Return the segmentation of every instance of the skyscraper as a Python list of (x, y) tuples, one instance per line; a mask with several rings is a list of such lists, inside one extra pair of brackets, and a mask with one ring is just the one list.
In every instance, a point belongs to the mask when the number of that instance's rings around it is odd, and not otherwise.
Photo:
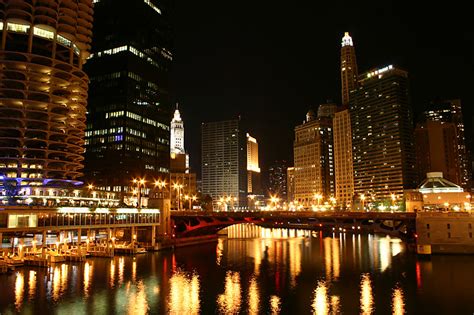
[(172, 63), (171, 42), (171, 30), (168, 22), (170, 13), (168, 5), (169, 1), (154, 1), (99, 0), (94, 3), (95, 11), (94, 36), (91, 55), (86, 70), (91, 79), (86, 135), (86, 178), (100, 189), (122, 192), (124, 196), (131, 196), (130, 184), (133, 178), (145, 178), (149, 182), (169, 172), (170, 141), (170, 100), (168, 84), (169, 69)]
[(401, 201), (404, 188), (412, 188), (416, 187), (414, 143), (413, 136), (412, 113), (410, 105), (408, 85), (408, 73), (391, 65), (362, 74), (359, 80), (359, 86), (351, 97), (351, 105), (350, 109), (353, 141), (354, 188), (356, 195), (360, 197), (363, 195), (367, 198), (366, 205), (370, 205), (374, 201), (390, 200), (392, 194)]
[(75, 187), (83, 183), (79, 180), (83, 173), (83, 152), (88, 84), (89, 80), (82, 68), (89, 54), (92, 32), (93, 12), (91, 0), (78, 2), (24, 1), (8, 1), (0, 6), (0, 29), (2, 34), (0, 52), (0, 190), (7, 190), (6, 195), (31, 194), (33, 186), (37, 191), (43, 187)]
[(422, 121), (438, 121), (444, 123), (453, 123), (455, 127), (455, 134), (457, 146), (455, 153), (459, 162), (459, 166), (460, 179), (448, 178), (448, 174), (444, 173), (445, 177), (466, 189), (470, 188), (472, 184), (471, 182), (472, 170), (469, 159), (469, 151), (466, 144), (465, 133), (465, 129), (462, 112), (461, 100), (457, 99), (452, 100), (445, 100), (431, 101), (426, 111), (423, 112)]
[(342, 105), (348, 107), (350, 100), (350, 92), (357, 88), (358, 72), (355, 50), (352, 39), (347, 31), (342, 39), (341, 58), (341, 83)]
[(334, 187), (335, 189), (334, 176), (333, 143), (332, 121), (336, 108), (336, 104), (323, 104), (319, 106), (317, 117), (311, 109), (308, 113), (306, 119), (301, 125), (295, 127), (294, 156), (294, 198), (300, 203), (307, 207), (334, 196)]
[(282, 200), (287, 201), (288, 199), (287, 190), (288, 192), (287, 181), (287, 175), (288, 163), (283, 160), (278, 160), (271, 165), (269, 169), (269, 190), (271, 194), (279, 196)]
[(261, 177), (259, 164), (259, 160), (258, 143), (256, 139), (247, 133), (247, 182), (248, 180), (247, 186), (247, 190), (248, 194), (258, 195), (262, 195), (261, 182)]
[(215, 209), (221, 209), (234, 210), (235, 207), (245, 207), (247, 203), (247, 141), (246, 132), (242, 127), (240, 119), (222, 121), (203, 123), (201, 130), (202, 142), (201, 140), (202, 150), (202, 192), (203, 196), (208, 195), (212, 197)]
[(349, 110), (350, 92), (356, 89), (358, 85), (357, 81), (358, 71), (356, 60), (355, 50), (352, 39), (347, 32), (342, 39), (341, 58), (341, 93), (343, 106), (335, 113), (333, 121), (334, 143), (335, 179), (336, 186), (335, 191), (336, 202), (343, 208), (351, 208), (354, 192), (353, 162), (352, 157), (352, 135), (350, 115)]

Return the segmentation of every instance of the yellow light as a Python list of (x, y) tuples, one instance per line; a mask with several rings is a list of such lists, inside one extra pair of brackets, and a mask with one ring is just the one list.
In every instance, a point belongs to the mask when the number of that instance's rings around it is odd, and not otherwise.
[(89, 184), (88, 187), (88, 189), (93, 189), (94, 186), (91, 184)]

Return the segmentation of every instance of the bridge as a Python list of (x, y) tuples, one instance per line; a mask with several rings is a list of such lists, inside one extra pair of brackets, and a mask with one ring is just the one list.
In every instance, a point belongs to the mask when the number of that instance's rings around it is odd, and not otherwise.
[(171, 211), (171, 226), (174, 237), (179, 238), (191, 237), (215, 234), (222, 229), (235, 224), (246, 223), (251, 223), (267, 227), (297, 228), (306, 229), (348, 232), (352, 231), (357, 232), (378, 232), (400, 237), (412, 239), (415, 235), (416, 219), (416, 213), (386, 212), (342, 212), (286, 211), (262, 211), (256, 212), (248, 211), (226, 212), (178, 211)]

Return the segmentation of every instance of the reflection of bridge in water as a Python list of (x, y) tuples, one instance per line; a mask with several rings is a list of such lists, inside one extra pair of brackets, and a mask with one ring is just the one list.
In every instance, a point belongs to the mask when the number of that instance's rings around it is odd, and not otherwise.
[(410, 239), (414, 237), (415, 231), (416, 213), (366, 212), (324, 212), (302, 211), (293, 212), (285, 211), (277, 211), (253, 212), (249, 211), (235, 212), (214, 212), (208, 213), (204, 212), (176, 211), (172, 211), (171, 218), (173, 233), (177, 238), (184, 237), (190, 237), (216, 234), (219, 230), (235, 224), (246, 223), (251, 223), (271, 227), (297, 228), (301, 229), (366, 232), (376, 232), (383, 233)]

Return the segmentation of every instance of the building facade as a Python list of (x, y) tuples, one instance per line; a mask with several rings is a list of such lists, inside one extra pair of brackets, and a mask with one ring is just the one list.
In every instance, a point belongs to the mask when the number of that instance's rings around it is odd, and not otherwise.
[(444, 100), (432, 101), (428, 106), (427, 110), (423, 112), (422, 121), (437, 121), (443, 123), (452, 123), (455, 127), (455, 135), (457, 146), (455, 151), (458, 158), (460, 179), (451, 179), (447, 173), (444, 173), (447, 178), (466, 189), (469, 189), (472, 185), (472, 170), (469, 151), (466, 144), (465, 129), (462, 112), (461, 99), (454, 99), (452, 100)]
[[(5, 1), (0, 6), (0, 82), (0, 195), (11, 197), (20, 195), (25, 196), (33, 194), (33, 189), (46, 191), (45, 187), (56, 188), (74, 188), (82, 185), (83, 165), (84, 136), (89, 78), (83, 70), (83, 66), (90, 54), (93, 16), (92, 0), (79, 2), (29, 1)], [(25, 202), (17, 199), (15, 204)]]
[(335, 113), (333, 121), (334, 143), (335, 182), (335, 196), (337, 205), (342, 209), (351, 209), (353, 203), (354, 191), (353, 161), (352, 152), (352, 131), (350, 114), (349, 110), (350, 96), (350, 92), (355, 90), (358, 86), (358, 69), (356, 59), (355, 49), (352, 39), (347, 32), (342, 39), (341, 50), (341, 62), (340, 66), (341, 70), (341, 95), (342, 107)]
[[(169, 145), (171, 110), (168, 81), (170, 67), (172, 62), (169, 1), (152, 1), (101, 0), (95, 2), (95, 18), (92, 51), (86, 70), (91, 79), (86, 134), (86, 180), (103, 190), (120, 192), (125, 197), (131, 194), (131, 182), (133, 178), (146, 178), (149, 182), (157, 178), (168, 177), (170, 149)], [(142, 195), (146, 195), (148, 190), (143, 187)]]
[(287, 192), (288, 192), (287, 179), (287, 173), (288, 165), (287, 161), (283, 160), (278, 160), (271, 165), (269, 169), (269, 191), (271, 195), (275, 195), (285, 201), (289, 200)]
[(247, 193), (250, 195), (262, 195), (261, 180), (261, 171), (259, 165), (259, 160), (258, 143), (256, 139), (247, 133)]
[(287, 198), (289, 199), (287, 199), (289, 203), (294, 201), (295, 199), (295, 175), (294, 177), (295, 173), (294, 167), (288, 167), (287, 170)]
[(383, 202), (395, 198), (401, 201), (403, 197), (403, 189), (416, 188), (415, 158), (413, 134), (413, 119), (410, 105), (407, 72), (390, 65), (389, 66), (364, 73), (359, 78), (359, 86), (351, 95), (351, 104), (350, 108), (353, 143), (354, 190), (356, 196), (365, 206), (370, 208), (375, 202)]
[(306, 121), (295, 128), (294, 155), (294, 199), (304, 206), (309, 207), (323, 202), (334, 196), (335, 189), (334, 170), (332, 121), (336, 108), (336, 104), (323, 104), (319, 107), (317, 116), (310, 110), (307, 115)]
[(416, 124), (415, 133), (416, 163), (417, 176), (417, 181), (421, 182), (425, 177), (428, 172), (442, 172), (446, 179), (459, 185), (462, 181), (462, 158), (458, 153), (458, 146), (456, 134), (457, 129), (455, 123), (450, 123), (438, 121), (428, 121)]
[(201, 132), (202, 157), (201, 161), (202, 171), (202, 196), (208, 195), (212, 197), (213, 201), (214, 209), (218, 209), (233, 210), (237, 207), (245, 207), (247, 204), (247, 139), (245, 130), (243, 130), (240, 119), (202, 123)]

